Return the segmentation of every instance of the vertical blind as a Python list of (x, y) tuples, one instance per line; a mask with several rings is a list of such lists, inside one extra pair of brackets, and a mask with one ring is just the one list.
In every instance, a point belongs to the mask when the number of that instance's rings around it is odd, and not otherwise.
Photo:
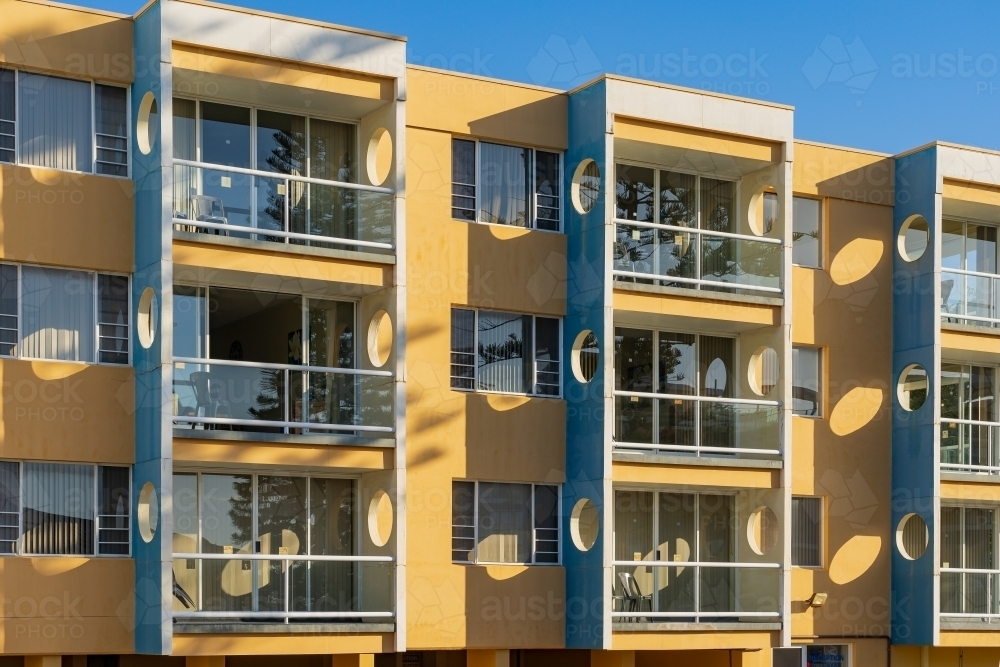
[(531, 563), (532, 539), (531, 510), (532, 488), (530, 484), (511, 484), (479, 482), (478, 549), (478, 560), (482, 562), (505, 563)]
[(19, 85), (20, 159), (21, 163), (50, 168), (89, 172), (92, 166), (91, 83), (22, 72), (18, 74)]
[(521, 226), (527, 226), (527, 204), (528, 198), (527, 183), (530, 149), (480, 142), (480, 222)]
[(822, 505), (822, 498), (792, 497), (792, 565), (811, 567), (818, 567), (822, 565), (821, 555)]
[(42, 463), (25, 463), (23, 467), (24, 501), (24, 538), (23, 551), (27, 554), (55, 554), (86, 555), (94, 553), (94, 467), (89, 465)]
[(22, 312), (22, 356), (67, 361), (93, 362), (95, 347), (95, 299), (93, 274), (82, 272), (57, 269), (23, 266), (22, 271), (23, 285)]

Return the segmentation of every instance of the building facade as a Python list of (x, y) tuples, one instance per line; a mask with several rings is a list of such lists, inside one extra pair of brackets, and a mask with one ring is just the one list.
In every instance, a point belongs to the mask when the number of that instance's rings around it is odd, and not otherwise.
[(31, 0), (0, 0), (0, 371), (4, 378), (0, 439), (0, 665), (331, 665), (417, 667), (908, 665), (995, 664), (999, 659), (1000, 418), (997, 414), (1000, 154), (938, 142), (896, 156), (795, 140), (792, 107), (609, 75), (567, 92), (408, 65), (404, 38), (194, 0), (153, 0), (133, 17)]

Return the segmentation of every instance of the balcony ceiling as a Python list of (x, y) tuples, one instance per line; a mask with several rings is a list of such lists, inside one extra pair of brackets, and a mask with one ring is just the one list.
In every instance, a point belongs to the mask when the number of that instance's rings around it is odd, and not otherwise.
[(771, 161), (704, 151), (683, 147), (656, 144), (630, 139), (616, 138), (614, 147), (616, 159), (631, 160), (653, 164), (663, 167), (733, 178), (740, 178), (773, 164)]

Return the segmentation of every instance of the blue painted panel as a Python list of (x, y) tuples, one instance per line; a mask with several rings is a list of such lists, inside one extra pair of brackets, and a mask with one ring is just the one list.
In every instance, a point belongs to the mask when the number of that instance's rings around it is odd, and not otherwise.
[[(580, 498), (589, 498), (604, 515), (604, 438), (605, 402), (602, 389), (605, 379), (603, 363), (613, 348), (604, 329), (605, 274), (610, 252), (605, 246), (605, 204), (603, 192), (589, 213), (581, 215), (571, 203), (567, 207), (568, 264), (567, 315), (565, 321), (565, 358), (571, 358), (571, 347), (580, 331), (589, 330), (597, 334), (602, 362), (592, 380), (584, 385), (571, 373), (567, 374), (566, 384), (567, 412), (567, 483), (564, 494), (564, 561), (566, 568), (566, 646), (573, 648), (602, 648), (603, 604), (608, 592), (603, 590), (603, 552), (601, 544), (608, 526), (601, 525), (597, 543), (588, 551), (580, 552), (570, 538), (569, 513)], [(581, 162), (587, 158), (595, 160), (603, 172), (606, 164), (606, 86), (603, 81), (571, 95), (569, 102), (569, 147), (566, 154), (566, 192), (570, 192), (572, 176)], [(609, 176), (602, 173), (602, 182)]]
[[(896, 199), (894, 211), (894, 240), (906, 220), (918, 213), (928, 221), (930, 232), (927, 250), (914, 262), (904, 261), (894, 246), (893, 319), (893, 372), (890, 398), (893, 407), (892, 480), (893, 489), (891, 546), (892, 588), (892, 642), (919, 646), (933, 644), (933, 622), (937, 610), (934, 605), (933, 544), (915, 561), (901, 555), (895, 543), (895, 531), (901, 519), (909, 513), (918, 513), (926, 522), (931, 540), (935, 539), (934, 502), (936, 448), (935, 443), (934, 406), (940, 399), (934, 379), (937, 375), (935, 341), (939, 318), (935, 295), (935, 247), (939, 238), (935, 224), (936, 187), (936, 147), (896, 159)], [(921, 408), (911, 412), (900, 407), (895, 390), (897, 379), (909, 364), (920, 364), (929, 375), (927, 396)]]
[[(135, 412), (136, 446), (133, 479), (133, 497), (137, 498), (144, 484), (151, 481), (157, 493), (161, 518), (164, 508), (170, 508), (170, 483), (169, 442), (165, 442), (164, 433), (169, 433), (169, 421), (164, 420), (170, 407), (164, 389), (163, 352), (164, 256), (169, 257), (169, 230), (165, 231), (162, 210), (163, 176), (161, 164), (162, 127), (160, 127), (149, 155), (142, 155), (133, 143), (132, 153), (135, 188), (135, 254), (136, 270), (133, 276), (133, 303), (138, 304), (144, 290), (150, 286), (156, 295), (158, 325), (152, 346), (148, 349), (142, 348), (135, 333), (132, 341), (136, 381)], [(136, 567), (135, 652), (145, 654), (169, 654), (171, 649), (171, 624), (172, 588), (169, 558), (170, 544), (169, 521), (159, 520), (158, 530), (149, 544), (143, 541), (136, 525), (133, 531), (133, 551)], [(134, 23), (136, 74), (132, 92), (132, 115), (136, 119), (143, 96), (151, 90), (157, 97), (157, 121), (161, 124), (165, 114), (161, 88), (161, 3), (149, 7)]]

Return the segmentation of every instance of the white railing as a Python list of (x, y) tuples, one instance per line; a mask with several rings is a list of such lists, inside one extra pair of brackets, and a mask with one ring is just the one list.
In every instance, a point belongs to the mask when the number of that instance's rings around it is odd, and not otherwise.
[[(979, 619), (991, 621), (1000, 620), (1000, 611), (997, 607), (997, 585), (1000, 580), (1000, 570), (994, 569), (960, 568), (941, 568), (941, 602), (942, 606), (946, 603), (948, 575), (957, 575), (962, 579), (957, 590), (963, 611), (940, 611), (940, 616), (961, 619)], [(984, 584), (977, 587), (980, 599), (971, 605), (969, 586), (970, 580), (970, 574)], [(983, 611), (964, 611), (972, 606), (979, 606)]]
[(260, 427), (280, 429), (287, 434), (291, 429), (326, 432), (393, 433), (393, 372), (387, 371), (180, 357), (174, 357), (173, 422), (207, 429), (223, 427)]
[[(174, 553), (174, 604), (193, 611), (173, 611), (174, 619), (273, 619), (288, 623), (293, 619), (391, 619), (395, 617), (392, 607), (392, 564), (395, 559), (390, 556), (361, 556), (281, 555), (238, 553)], [(381, 581), (381, 591), (369, 596), (371, 604), (385, 609), (355, 609), (331, 611), (299, 610), (294, 605), (312, 606), (310, 585), (315, 564), (340, 563), (385, 565), (387, 571), (380, 574), (390, 579)], [(244, 563), (251, 565), (245, 576), (251, 585), (243, 596), (251, 608), (242, 610), (224, 610), (204, 608), (218, 603), (205, 599), (223, 591), (226, 582), (235, 581), (239, 575), (235, 572), (226, 575), (225, 570), (217, 574), (218, 581), (206, 582), (203, 565), (205, 561), (228, 561), (224, 567), (239, 565), (242, 573)], [(274, 585), (270, 571), (259, 566), (263, 560), (266, 569), (279, 564), (280, 608), (261, 609), (262, 593)], [(350, 588), (340, 592), (347, 592), (352, 607), (365, 606), (364, 576), (358, 575)], [(195, 591), (188, 590), (183, 574), (188, 568), (183, 569), (181, 578), (176, 577), (178, 561), (197, 560)], [(308, 568), (302, 571), (305, 589), (296, 593), (294, 573), (296, 566)]]
[[(697, 289), (704, 287), (751, 290), (767, 293), (782, 293), (782, 239), (653, 223), (615, 219), (616, 237), (613, 253), (613, 275), (617, 277), (675, 283)], [(622, 227), (629, 228), (654, 230), (651, 237), (644, 241), (641, 237), (637, 239), (626, 230), (622, 233)], [(663, 243), (660, 232), (666, 232), (673, 235), (674, 241)]]
[[(332, 244), (384, 250), (394, 250), (393, 233), (394, 189), (321, 179), (174, 158), (174, 185), (173, 224), (185, 231), (284, 239), (284, 243), (294, 242)], [(323, 233), (332, 225), (341, 227), (342, 234)], [(270, 188), (262, 202), (258, 192), (265, 188)], [(292, 230), (293, 225), (301, 227), (301, 231)], [(234, 175), (240, 177), (234, 187)]]
[(998, 441), (1000, 437), (1000, 423), (965, 419), (942, 418), (940, 425), (941, 434), (940, 443), (940, 469), (979, 474), (1000, 475), (1000, 447)]
[[(614, 585), (616, 599), (621, 599), (621, 605), (631, 607), (612, 612), (612, 619), (636, 622), (640, 619), (682, 619), (697, 623), (705, 619), (746, 618), (780, 618), (781, 563), (749, 563), (690, 561), (638, 561), (614, 560)], [(653, 610), (657, 603), (657, 591), (661, 590), (657, 584), (658, 572), (664, 570), (676, 571), (689, 568), (692, 572), (691, 610), (667, 611)], [(720, 610), (702, 609), (702, 575), (705, 570), (731, 569), (734, 576), (725, 606), (731, 608)], [(619, 576), (619, 568), (650, 569), (654, 585), (648, 592), (638, 589), (631, 591), (623, 590), (624, 585)], [(627, 574), (631, 586), (639, 587), (633, 573)], [(743, 571), (758, 578), (753, 581), (747, 581)], [(717, 598), (708, 604), (719, 604)], [(648, 610), (641, 607), (645, 604)]]
[[(625, 406), (632, 404), (615, 401), (615, 448), (694, 453), (697, 457), (706, 454), (731, 454), (780, 456), (780, 401), (669, 394), (614, 390), (615, 399), (626, 398), (648, 401), (648, 411), (639, 409), (638, 420), (647, 419), (652, 442), (638, 442), (628, 439), (635, 427), (630, 428), (625, 419)], [(684, 424), (674, 426), (675, 440), (690, 442), (657, 443), (666, 411), (679, 406), (683, 408), (676, 413), (688, 412), (690, 419)], [(684, 414), (675, 414), (675, 424), (682, 418)], [(727, 440), (732, 444), (719, 444)], [(714, 406), (707, 409), (703, 405)]]
[(941, 271), (941, 315), (943, 319), (964, 321), (989, 326), (1000, 326), (1000, 305), (997, 301), (997, 297), (1000, 293), (1000, 278), (997, 274), (950, 268)]

